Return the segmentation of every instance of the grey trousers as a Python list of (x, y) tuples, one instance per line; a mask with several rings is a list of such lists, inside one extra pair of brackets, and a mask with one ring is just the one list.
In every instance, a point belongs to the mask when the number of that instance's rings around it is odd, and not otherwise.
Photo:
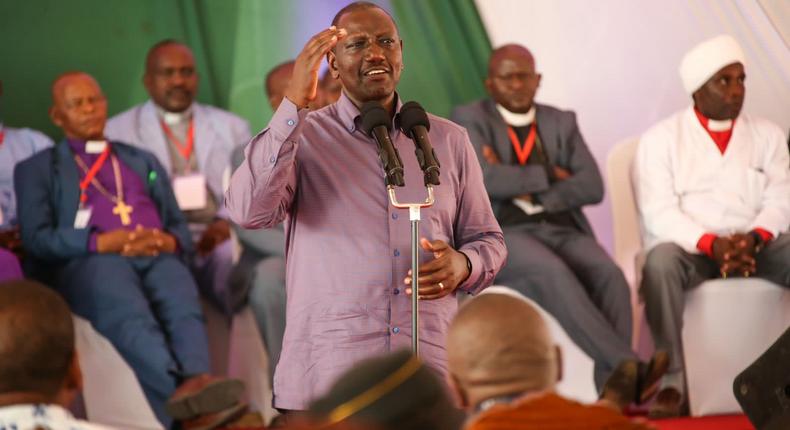
[(271, 256), (259, 261), (253, 270), (249, 297), (249, 304), (255, 316), (260, 331), (264, 339), (265, 348), (269, 358), (269, 371), (270, 381), (273, 381), (274, 371), (281, 353), (286, 322), (285, 315), (286, 308), (285, 265), (285, 259), (278, 256)]
[(631, 348), (632, 314), (629, 286), (622, 272), (593, 236), (585, 234), (574, 228), (544, 223), (533, 223), (503, 228), (508, 254), (506, 265), (497, 276), (496, 282), (515, 289), (536, 302), (557, 319), (569, 336), (595, 363), (595, 383), (599, 390), (616, 366), (623, 360), (637, 358)]
[[(666, 350), (670, 356), (670, 367), (662, 382), (662, 388), (670, 387), (685, 393), (685, 383), (681, 335), (683, 323), (683, 312), (685, 300), (684, 292), (699, 285), (705, 281), (719, 276), (719, 269), (713, 260), (702, 254), (690, 254), (674, 243), (662, 243), (653, 248), (646, 257), (640, 291), (645, 303), (646, 316), (649, 324), (656, 348)], [(756, 257), (757, 267), (756, 276), (790, 288), (790, 234), (783, 234), (769, 243)]]

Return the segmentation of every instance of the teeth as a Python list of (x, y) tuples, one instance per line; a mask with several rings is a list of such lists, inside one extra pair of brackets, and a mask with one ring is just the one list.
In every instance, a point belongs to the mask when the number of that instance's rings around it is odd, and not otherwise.
[(366, 75), (371, 76), (369, 75), (373, 75), (385, 73), (387, 72), (385, 70), (377, 69), (375, 70), (373, 70), (366, 73)]

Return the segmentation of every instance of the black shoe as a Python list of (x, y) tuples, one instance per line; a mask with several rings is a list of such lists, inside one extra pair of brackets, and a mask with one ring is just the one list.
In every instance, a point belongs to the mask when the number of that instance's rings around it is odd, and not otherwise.
[(683, 400), (682, 394), (674, 388), (668, 387), (659, 391), (656, 397), (656, 400), (649, 409), (648, 414), (648, 419), (659, 419), (676, 418), (682, 416), (688, 415), (688, 408), (686, 404)]
[(639, 372), (639, 362), (634, 359), (628, 359), (621, 362), (607, 379), (603, 387), (600, 399), (605, 400), (613, 404), (621, 411), (625, 409), (628, 405), (632, 403), (637, 394), (637, 385)]

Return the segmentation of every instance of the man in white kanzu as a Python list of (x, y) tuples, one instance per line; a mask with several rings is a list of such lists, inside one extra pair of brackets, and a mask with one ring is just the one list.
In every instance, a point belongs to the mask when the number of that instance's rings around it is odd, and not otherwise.
[(778, 126), (766, 120), (740, 113), (744, 99), (745, 64), (743, 51), (733, 37), (722, 35), (701, 43), (686, 54), (680, 65), (680, 73), (685, 90), (692, 98), (694, 104), (651, 127), (641, 138), (635, 160), (634, 178), (647, 255), (641, 288), (646, 305), (646, 315), (657, 347), (670, 352), (670, 368), (663, 380), (656, 403), (651, 409), (651, 416), (677, 416), (685, 411), (684, 379), (681, 337), (684, 291), (712, 278), (721, 277), (757, 276), (786, 287), (790, 284), (790, 236), (787, 232), (790, 221), (790, 158), (785, 136)]

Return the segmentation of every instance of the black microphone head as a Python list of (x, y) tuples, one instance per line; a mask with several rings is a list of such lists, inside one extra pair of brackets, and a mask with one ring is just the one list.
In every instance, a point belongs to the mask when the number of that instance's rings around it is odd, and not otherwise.
[(391, 120), (389, 114), (379, 102), (371, 101), (363, 104), (360, 109), (362, 126), (363, 131), (369, 136), (372, 137), (372, 130), (379, 126), (385, 126), (389, 132), (391, 129)]
[(429, 132), (430, 128), (430, 123), (426, 112), (418, 102), (414, 101), (406, 102), (401, 108), (400, 113), (400, 125), (401, 129), (405, 134), (410, 135), (414, 126), (424, 126)]

